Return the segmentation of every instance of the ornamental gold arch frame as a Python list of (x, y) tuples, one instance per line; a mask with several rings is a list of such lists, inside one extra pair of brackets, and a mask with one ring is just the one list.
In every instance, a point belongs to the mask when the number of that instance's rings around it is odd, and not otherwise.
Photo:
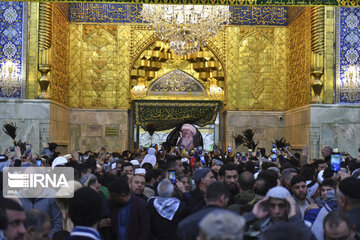
[(149, 37), (149, 38), (144, 41), (140, 47), (142, 48), (133, 56), (129, 56), (131, 57), (131, 61), (129, 65), (129, 85), (129, 92), (130, 92), (132, 87), (133, 87), (131, 82), (131, 72), (133, 67), (135, 63), (139, 58), (144, 51), (153, 43), (159, 39), (153, 34)]
[[(142, 43), (141, 48), (136, 54), (137, 55), (132, 56), (131, 62), (129, 66), (129, 80), (130, 78), (129, 85), (129, 91), (131, 91), (132, 87), (133, 87), (131, 82), (131, 69), (132, 71), (134, 65), (144, 51), (152, 44), (156, 41), (160, 41), (153, 33), (151, 36)], [(223, 89), (226, 96), (226, 90), (225, 92), (226, 86), (227, 75), (226, 70), (226, 65), (223, 55), (218, 52), (217, 47), (211, 42), (213, 41), (209, 41), (209, 42), (206, 46), (215, 57), (217, 58), (221, 65), (224, 73)], [(224, 97), (222, 101), (225, 105), (226, 101), (226, 97)], [(133, 99), (131, 95), (131, 100)], [(225, 30), (226, 29), (222, 30), (225, 31)]]

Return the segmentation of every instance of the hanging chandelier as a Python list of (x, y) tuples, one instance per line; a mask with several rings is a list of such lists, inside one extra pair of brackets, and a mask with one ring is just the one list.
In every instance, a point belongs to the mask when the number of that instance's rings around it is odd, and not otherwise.
[(355, 102), (359, 100), (360, 86), (360, 70), (359, 66), (354, 65), (350, 65), (345, 72), (345, 77), (343, 81), (342, 82), (342, 87), (344, 94), (349, 101), (351, 102)]
[(139, 78), (138, 81), (137, 85), (132, 88), (131, 90), (131, 94), (132, 94), (134, 98), (141, 98), (145, 96), (146, 94), (145, 78)]
[(209, 95), (211, 98), (218, 99), (222, 99), (224, 96), (224, 92), (222, 88), (218, 86), (217, 80), (214, 78), (210, 78), (209, 80), (210, 84), (209, 91)]
[(7, 97), (11, 97), (15, 95), (14, 94), (21, 89), (21, 77), (19, 73), (19, 68), (17, 64), (11, 60), (7, 60), (1, 63), (0, 82), (0, 86), (3, 96)]
[(171, 5), (149, 4), (144, 4), (141, 13), (144, 22), (148, 22), (149, 26), (154, 30), (154, 34), (161, 40), (167, 42), (171, 51), (172, 51), (177, 55), (185, 56), (183, 55), (191, 54), (207, 44), (208, 40), (215, 36), (220, 29), (226, 24), (228, 24), (230, 16), (230, 11), (228, 6), (198, 5)]

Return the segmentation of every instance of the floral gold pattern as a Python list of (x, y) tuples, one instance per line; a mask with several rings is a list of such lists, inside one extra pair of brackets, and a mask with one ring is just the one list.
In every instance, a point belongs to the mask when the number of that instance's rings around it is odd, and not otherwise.
[(242, 27), (228, 27), (226, 37), (226, 65), (227, 69), (226, 90), (226, 108), (229, 110), (284, 110), (285, 102), (283, 97), (285, 92), (286, 72), (286, 28), (280, 28)]
[(286, 108), (291, 109), (309, 104), (310, 102), (310, 79), (311, 57), (311, 21), (309, 9), (305, 9), (291, 24), (288, 28), (288, 34), (289, 38), (288, 45), (288, 80), (286, 86), (287, 91), (286, 94)]
[(66, 17), (62, 13), (59, 7), (55, 3), (53, 7), (52, 33), (52, 45), (51, 52), (52, 50), (51, 79), (51, 98), (65, 105), (69, 106), (69, 46), (69, 23)]

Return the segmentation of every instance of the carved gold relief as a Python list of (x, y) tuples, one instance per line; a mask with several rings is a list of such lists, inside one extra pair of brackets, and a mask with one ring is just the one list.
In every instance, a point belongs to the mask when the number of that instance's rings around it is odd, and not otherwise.
[(288, 28), (288, 35), (289, 39), (288, 44), (288, 78), (286, 86), (287, 88), (286, 97), (286, 108), (290, 109), (306, 105), (310, 103), (310, 79), (311, 57), (311, 21), (309, 9), (307, 7), (298, 18), (294, 20)]
[(87, 107), (115, 107), (115, 101), (112, 101), (107, 94), (103, 94), (107, 88), (114, 89), (114, 82), (116, 78), (116, 69), (115, 69), (117, 58), (116, 50), (117, 50), (116, 34), (114, 37), (114, 28), (106, 28), (96, 25), (91, 25), (89, 26), (83, 26), (83, 40), (84, 46), (83, 59), (84, 67), (82, 70), (86, 88), (86, 100), (82, 103)]
[[(147, 77), (146, 87), (150, 86), (156, 79), (175, 69), (179, 69), (196, 78), (206, 89), (210, 88), (209, 78), (214, 78), (218, 81), (218, 85), (225, 90), (227, 110), (285, 110), (285, 89), (287, 73), (286, 34), (286, 27), (257, 27), (235, 26), (227, 27), (225, 31), (219, 34), (201, 51), (187, 58), (176, 57), (167, 51), (162, 51), (163, 46), (153, 36), (152, 31), (141, 25), (137, 26), (82, 24), (71, 24), (70, 45), (70, 91), (71, 95), (70, 102), (71, 107), (96, 108), (129, 108), (130, 92), (131, 87), (135, 86), (139, 77)], [(158, 99), (162, 96), (149, 96), (144, 99)], [(185, 98), (173, 95), (165, 98), (172, 99)], [(201, 97), (202, 101), (211, 98), (207, 97)], [(224, 68), (226, 63), (226, 72)]]
[(39, 3), (39, 19), (38, 42), (38, 54), (40, 78), (39, 79), (40, 91), (42, 92), (38, 96), (38, 98), (49, 98), (50, 96), (47, 90), (50, 83), (49, 73), (51, 69), (49, 53), (52, 42), (52, 12), (53, 4), (49, 2), (45, 2), (43, 3)]
[(28, 20), (28, 42), (27, 57), (27, 90), (26, 97), (30, 99), (35, 99), (38, 95), (38, 91), (39, 87), (38, 78), (39, 71), (38, 70), (38, 60), (39, 62), (38, 53), (39, 55), (38, 48), (38, 35), (39, 13), (39, 2), (28, 2), (28, 13), (29, 11)]
[(55, 3), (58, 7), (64, 16), (69, 20), (70, 18), (70, 3), (62, 2), (59, 2)]
[[(323, 95), (324, 103), (329, 104), (333, 103), (334, 93), (334, 74), (335, 70), (334, 58), (335, 54), (334, 41), (335, 24), (335, 7), (325, 7), (325, 34), (324, 38), (325, 40), (324, 44), (325, 46), (324, 69), (323, 84), (324, 82)], [(334, 95), (339, 96), (338, 92)]]
[(70, 63), (70, 78), (71, 106), (85, 108), (114, 108), (125, 109), (129, 108), (129, 63), (130, 59), (129, 54), (130, 44), (130, 26), (104, 25), (71, 24), (70, 49), (71, 56)]
[(226, 33), (225, 29), (223, 30), (218, 32), (218, 34), (209, 41), (207, 45), (208, 48), (212, 49), (218, 59), (223, 62), (223, 66), (225, 64), (226, 60), (225, 56), (226, 50)]
[[(109, 25), (111, 26), (101, 25), (83, 25), (83, 39), (85, 40), (91, 34), (96, 30), (98, 29), (102, 29), (107, 33), (111, 35), (116, 39), (117, 37), (117, 26)], [(101, 31), (100, 33), (97, 34), (101, 34)]]
[[(144, 49), (131, 66), (131, 70), (130, 74), (132, 81), (131, 87), (133, 87), (137, 84), (137, 80), (145, 78), (147, 80), (146, 85), (148, 87), (157, 79), (175, 70), (180, 70), (200, 81), (200, 84), (204, 85), (208, 89), (210, 85), (208, 79), (211, 77), (222, 82), (224, 80), (225, 76), (223, 68), (223, 60), (221, 63), (217, 56), (223, 57), (221, 53), (213, 51), (206, 47), (203, 47), (200, 51), (184, 56), (178, 56), (171, 52), (168, 45), (161, 41), (154, 41), (145, 49)], [(179, 99), (185, 97), (178, 94), (164, 94), (167, 96), (162, 96), (158, 94), (155, 96), (147, 96), (146, 99), (162, 98), (163, 97), (170, 98), (168, 97)], [(200, 99), (203, 98), (195, 95), (197, 94), (187, 94), (187, 97), (196, 97)], [(148, 40), (144, 39), (143, 44), (148, 42)], [(212, 47), (217, 50), (217, 48), (213, 43)], [(153, 36), (148, 36), (151, 41)], [(132, 97), (139, 97), (137, 94)], [(204, 97), (207, 97), (205, 93)]]
[(131, 37), (130, 44), (130, 57), (132, 61), (135, 61), (142, 52), (151, 44), (157, 39), (155, 35), (153, 34), (153, 30), (151, 30), (146, 26), (132, 26), (130, 32), (130, 39)]
[(70, 80), (69, 84), (70, 106), (76, 108), (82, 107), (81, 98), (82, 100), (82, 79), (81, 68), (82, 62), (81, 64), (82, 44), (82, 25), (70, 24), (70, 51), (69, 80)]
[[(51, 47), (52, 23), (52, 3), (48, 3), (44, 2), (46, 3), (40, 3), (39, 6), (39, 50), (42, 51), (49, 49)], [(47, 64), (49, 62), (40, 62), (43, 64)], [(46, 58), (41, 60), (46, 61)]]
[(324, 7), (317, 6), (315, 7), (311, 7), (311, 44), (312, 54), (311, 73), (312, 77), (313, 75), (313, 80), (311, 84), (313, 91), (313, 98), (311, 99), (311, 103), (323, 103), (320, 95), (322, 91), (323, 85), (321, 78), (324, 72), (324, 34), (325, 12)]
[(286, 68), (286, 54), (282, 46), (286, 41), (286, 32), (285, 28), (278, 27), (274, 28), (248, 27), (227, 27), (227, 50), (226, 54), (227, 72), (226, 88), (227, 102), (227, 110), (284, 110), (284, 98), (275, 97), (277, 95), (284, 96), (286, 75), (281, 68)]
[(118, 47), (117, 51), (118, 57), (117, 76), (116, 83), (116, 108), (126, 109), (130, 108), (130, 80), (129, 73), (130, 59), (131, 61), (130, 55), (131, 31), (131, 26), (119, 26), (118, 31)]
[(52, 29), (53, 34), (52, 35), (51, 60), (51, 98), (65, 105), (69, 105), (69, 47), (69, 23), (66, 17), (62, 13), (57, 4), (54, 4), (53, 10)]
[(286, 28), (276, 28), (274, 31), (274, 45), (278, 47), (274, 53), (275, 70), (274, 68), (274, 80), (272, 90), (270, 86), (271, 92), (272, 104), (279, 106), (273, 109), (280, 110), (285, 110), (285, 101), (284, 96), (286, 96), (286, 91), (287, 69), (287, 49), (286, 45), (288, 40), (286, 33)]

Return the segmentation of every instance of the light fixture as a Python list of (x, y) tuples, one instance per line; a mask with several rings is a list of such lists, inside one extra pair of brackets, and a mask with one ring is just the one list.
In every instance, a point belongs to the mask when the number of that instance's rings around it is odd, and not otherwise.
[(145, 78), (139, 78), (138, 81), (137, 85), (132, 88), (131, 90), (131, 94), (132, 94), (134, 98), (141, 98), (145, 96), (146, 94)]
[(210, 78), (209, 80), (210, 84), (209, 91), (209, 95), (211, 98), (218, 99), (222, 99), (224, 96), (224, 92), (222, 88), (217, 86), (217, 80), (214, 78)]
[(21, 77), (19, 73), (19, 69), (18, 65), (14, 62), (9, 59), (1, 63), (0, 84), (1, 91), (3, 96), (6, 97), (13, 97), (21, 88)]
[(344, 93), (345, 97), (351, 102), (355, 102), (359, 100), (360, 82), (360, 70), (359, 66), (354, 65), (350, 65), (344, 74), (345, 76), (344, 81), (343, 79), (341, 88)]
[(143, 4), (143, 8), (141, 14), (144, 21), (148, 22), (149, 26), (154, 30), (154, 34), (161, 40), (167, 42), (171, 51), (172, 51), (177, 55), (182, 55), (182, 56), (193, 53), (207, 44), (208, 40), (215, 36), (219, 30), (221, 30), (224, 25), (228, 23), (231, 14), (228, 6), (200, 5), (172, 5), (150, 4)]

